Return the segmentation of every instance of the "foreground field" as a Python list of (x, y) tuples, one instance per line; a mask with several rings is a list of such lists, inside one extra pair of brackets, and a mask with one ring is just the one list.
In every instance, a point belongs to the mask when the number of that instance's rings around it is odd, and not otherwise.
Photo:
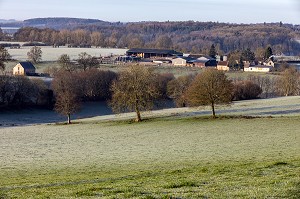
[(300, 180), (300, 138), (299, 134), (300, 124), (298, 116), (286, 117), (245, 119), (241, 117), (212, 120), (205, 116), (181, 118), (167, 117), (157, 119), (151, 119), (135, 125), (129, 121), (110, 121), (84, 120), (80, 123), (71, 125), (44, 125), (4, 128), (0, 129), (0, 180), (0, 198), (73, 198), (77, 197), (106, 198), (300, 198)]

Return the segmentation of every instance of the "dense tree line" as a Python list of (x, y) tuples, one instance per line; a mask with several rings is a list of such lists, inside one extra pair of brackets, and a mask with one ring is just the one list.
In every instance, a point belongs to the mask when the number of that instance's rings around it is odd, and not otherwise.
[(29, 27), (22, 28), (14, 35), (14, 39), (18, 41), (39, 41), (54, 45), (88, 46), (90, 45), (104, 47), (124, 47), (131, 48), (135, 47), (158, 48), (171, 48), (185, 52), (209, 54), (209, 51), (213, 43), (217, 53), (221, 54), (231, 52), (237, 50), (242, 50), (249, 49), (259, 55), (261, 49), (271, 45), (274, 54), (278, 54), (282, 53), (289, 54), (300, 54), (300, 44), (294, 40), (300, 37), (300, 29), (296, 26), (285, 24), (281, 26), (278, 24), (252, 24), (248, 25), (242, 24), (232, 24), (208, 22), (201, 22), (187, 21), (185, 22), (146, 22), (117, 24), (103, 25), (84, 25), (75, 27), (67, 30), (41, 29)]
[(53, 104), (53, 96), (52, 92), (45, 83), (44, 81), (37, 79), (30, 79), (26, 77), (20, 76), (14, 76), (0, 75), (0, 108), (21, 108), (27, 106), (37, 106), (51, 108)]

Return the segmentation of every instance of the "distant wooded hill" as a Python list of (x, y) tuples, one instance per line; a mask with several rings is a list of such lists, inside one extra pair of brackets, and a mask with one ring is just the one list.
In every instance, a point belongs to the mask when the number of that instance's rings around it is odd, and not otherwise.
[(93, 24), (94, 25), (98, 25), (111, 24), (111, 23), (96, 19), (90, 19), (74, 18), (70, 18), (59, 17), (55, 18), (37, 18), (29, 19), (22, 21), (12, 21), (14, 20), (0, 22), (0, 26), (5, 27), (32, 27), (49, 28), (58, 29), (56, 30), (62, 29), (66, 29), (64, 28), (71, 29), (78, 27), (76, 26), (85, 25), (89, 25)]
[(283, 53), (289, 55), (300, 55), (300, 44), (295, 40), (300, 39), (300, 26), (298, 25), (275, 23), (249, 24), (234, 24), (211, 22), (196, 22), (192, 21), (172, 22), (159, 22), (113, 23), (92, 19), (62, 18), (39, 18), (37, 19), (30, 19), (23, 22), (23, 27), (14, 36), (14, 40), (28, 42), (39, 41), (54, 45), (62, 45), (69, 44), (73, 46), (78, 46), (82, 45), (87, 46), (91, 45), (105, 47), (122, 47), (132, 48), (137, 47), (174, 49), (178, 51), (194, 53), (205, 53), (207, 54), (212, 44), (214, 44), (219, 54), (229, 53), (230, 52), (249, 48), (258, 54), (264, 50), (267, 46), (271, 46), (274, 53), (278, 54)]

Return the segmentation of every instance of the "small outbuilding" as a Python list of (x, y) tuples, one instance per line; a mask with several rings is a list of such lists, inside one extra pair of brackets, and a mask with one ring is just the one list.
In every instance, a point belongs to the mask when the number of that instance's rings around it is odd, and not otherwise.
[(179, 58), (172, 59), (172, 64), (175, 66), (188, 66), (190, 59), (191, 58), (185, 57), (177, 57)]
[(34, 75), (36, 73), (36, 69), (34, 65), (30, 62), (19, 62), (13, 69), (13, 75)]

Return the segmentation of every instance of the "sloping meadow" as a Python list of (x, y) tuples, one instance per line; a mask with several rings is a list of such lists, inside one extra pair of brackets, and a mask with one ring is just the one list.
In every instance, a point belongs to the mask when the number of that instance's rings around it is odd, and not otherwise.
[(20, 198), (70, 198), (74, 197), (111, 198), (257, 198), (299, 198), (300, 172), (299, 139), (300, 120), (299, 116), (283, 117), (262, 117), (258, 118), (246, 117), (224, 117), (214, 120), (206, 116), (196, 117), (168, 117), (149, 119), (137, 124), (128, 120), (122, 121), (105, 121), (89, 120), (71, 125), (55, 124), (4, 128), (0, 129), (0, 172), (0, 197), (5, 198), (15, 197)]

